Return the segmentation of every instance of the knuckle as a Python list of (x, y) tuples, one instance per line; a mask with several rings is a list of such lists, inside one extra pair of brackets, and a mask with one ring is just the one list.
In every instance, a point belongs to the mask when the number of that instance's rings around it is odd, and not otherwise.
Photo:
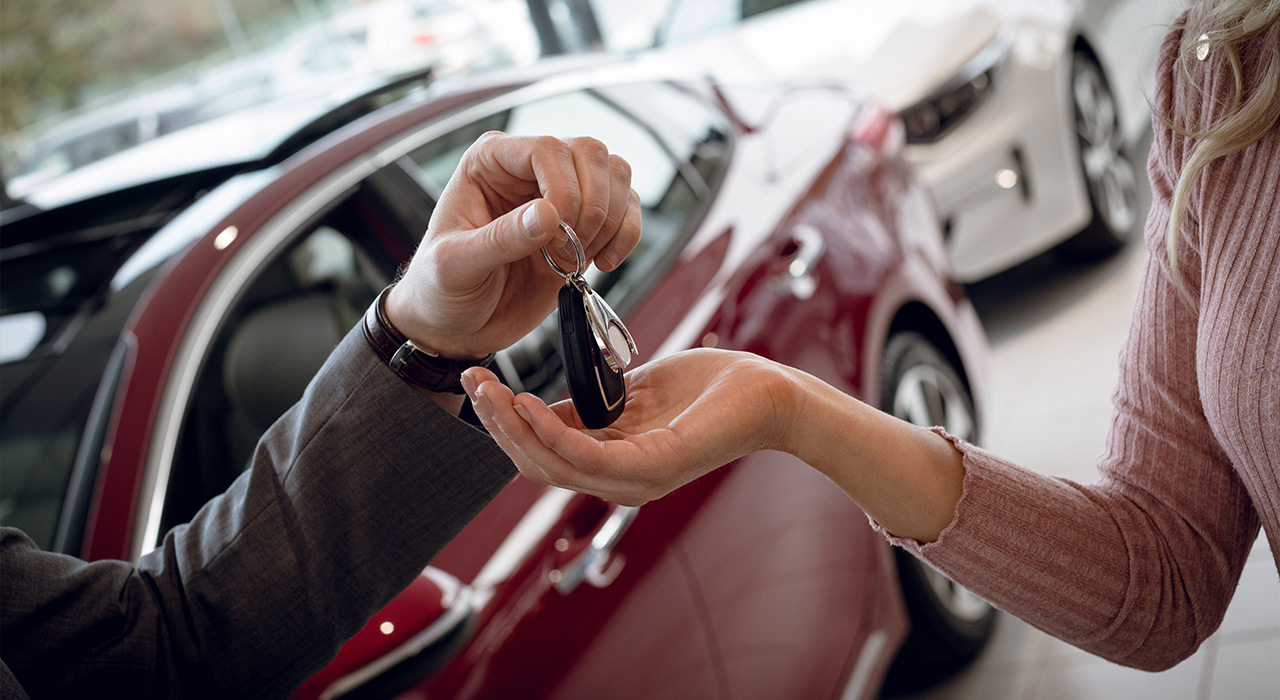
[(439, 237), (433, 241), (431, 246), (424, 251), (426, 260), (433, 275), (439, 284), (447, 288), (456, 287), (460, 282), (460, 272), (470, 256), (463, 242), (457, 237)]
[(503, 131), (491, 130), (486, 132), (476, 139), (466, 150), (462, 156), (465, 161), (470, 161), (486, 156), (486, 149), (497, 148), (498, 146), (497, 142), (508, 137)]
[(606, 162), (609, 157), (608, 147), (601, 141), (593, 137), (587, 136), (569, 138), (569, 143), (572, 148), (587, 158), (600, 162)]
[(548, 435), (538, 431), (538, 438), (546, 448), (557, 454), (560, 454), (564, 443), (563, 437), (559, 434), (553, 433)]
[(533, 137), (533, 141), (531, 146), (532, 150), (542, 153), (560, 160), (572, 159), (572, 154), (569, 145), (560, 139), (556, 137), (548, 135), (541, 135)]
[(609, 212), (606, 206), (597, 200), (581, 202), (579, 214), (579, 226), (584, 229), (586, 233), (593, 234), (602, 229), (608, 217)]
[[(623, 213), (623, 221), (619, 222), (620, 235), (627, 247), (634, 247), (642, 237), (641, 219), (642, 215), (638, 197), (633, 190), (627, 206)], [(629, 218), (634, 225), (628, 226), (622, 226)]]
[(611, 173), (616, 180), (627, 183), (628, 187), (632, 176), (632, 169), (630, 163), (619, 155), (614, 154), (610, 154), (609, 159)]

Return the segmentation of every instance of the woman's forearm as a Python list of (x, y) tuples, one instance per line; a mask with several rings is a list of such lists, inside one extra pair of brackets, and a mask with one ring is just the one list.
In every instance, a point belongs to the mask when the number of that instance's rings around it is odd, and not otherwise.
[(802, 372), (793, 371), (794, 417), (782, 447), (832, 479), (870, 516), (893, 535), (932, 543), (950, 523), (961, 494), (965, 471), (961, 455), (947, 439), (927, 429), (915, 426), (875, 409)]

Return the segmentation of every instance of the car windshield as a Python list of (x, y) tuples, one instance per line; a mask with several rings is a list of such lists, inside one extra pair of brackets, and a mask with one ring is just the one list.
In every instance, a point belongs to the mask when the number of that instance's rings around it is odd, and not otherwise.
[(386, 84), (418, 75), (435, 79), (459, 77), (506, 66), (532, 63), (538, 56), (538, 42), (524, 0), (264, 0), (225, 2), (202, 0), (134, 0), (129, 2), (73, 0), (58, 3), (0, 2), (0, 45), (4, 46), (4, 80), (0, 81), (0, 166), (8, 196), (38, 203), (60, 191), (104, 191), (113, 181), (143, 182), (151, 172), (180, 164), (267, 153), (280, 137), (312, 117)]

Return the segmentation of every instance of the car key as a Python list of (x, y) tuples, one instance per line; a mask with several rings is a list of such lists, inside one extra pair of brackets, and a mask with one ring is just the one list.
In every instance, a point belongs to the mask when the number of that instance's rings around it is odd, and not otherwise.
[(559, 292), (560, 343), (571, 398), (584, 426), (590, 429), (600, 429), (612, 424), (623, 412), (626, 395), (624, 371), (638, 351), (628, 330), (606, 301), (591, 288), (582, 274), (586, 266), (585, 253), (580, 241), (571, 227), (561, 221), (560, 225), (575, 248), (577, 267), (571, 274), (559, 266), (544, 246), (542, 253), (547, 262), (567, 282)]

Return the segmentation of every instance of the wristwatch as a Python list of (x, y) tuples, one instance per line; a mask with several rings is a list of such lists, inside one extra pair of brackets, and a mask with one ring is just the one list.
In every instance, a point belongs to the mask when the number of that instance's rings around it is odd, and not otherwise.
[(395, 283), (384, 289), (365, 313), (362, 324), (365, 338), (390, 369), (411, 385), (435, 392), (461, 394), (466, 393), (460, 382), (461, 373), (468, 368), (478, 366), (487, 367), (493, 362), (495, 355), (491, 354), (478, 360), (459, 360), (440, 357), (436, 352), (417, 345), (402, 334), (387, 318), (385, 310), (386, 299)]

